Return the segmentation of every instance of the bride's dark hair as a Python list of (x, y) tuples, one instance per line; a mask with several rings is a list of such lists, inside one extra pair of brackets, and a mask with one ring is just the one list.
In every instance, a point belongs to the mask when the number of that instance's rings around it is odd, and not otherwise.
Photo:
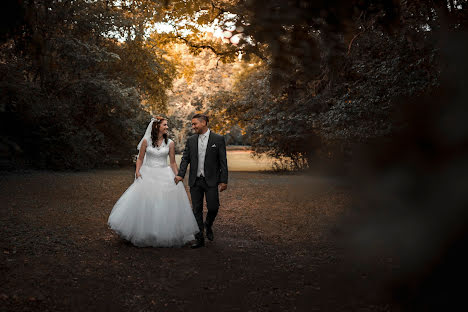
[[(156, 118), (155, 116), (155, 121), (153, 122), (151, 134), (152, 143), (153, 147), (155, 147), (158, 141), (158, 135), (160, 126), (163, 121), (166, 120), (164, 117), (157, 116)], [(166, 144), (168, 143), (168, 139), (167, 134), (163, 134), (163, 137)]]

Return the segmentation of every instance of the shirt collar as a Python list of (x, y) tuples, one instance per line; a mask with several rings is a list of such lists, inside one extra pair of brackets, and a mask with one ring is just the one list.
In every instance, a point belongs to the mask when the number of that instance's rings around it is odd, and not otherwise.
[(198, 135), (202, 137), (205, 138), (209, 137), (210, 131), (210, 129), (209, 129), (203, 134)]

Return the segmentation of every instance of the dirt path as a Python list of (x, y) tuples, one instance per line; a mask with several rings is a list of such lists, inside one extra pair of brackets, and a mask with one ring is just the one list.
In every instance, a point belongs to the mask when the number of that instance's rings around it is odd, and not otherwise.
[(392, 307), (375, 294), (375, 281), (366, 273), (351, 270), (343, 265), (344, 255), (332, 233), (337, 231), (339, 219), (349, 208), (351, 197), (345, 184), (338, 180), (316, 177), (239, 172), (231, 172), (229, 190), (221, 194), (221, 208), (214, 227), (215, 240), (202, 249), (178, 248), (137, 248), (121, 240), (107, 228), (106, 221), (114, 203), (133, 180), (133, 169), (123, 169), (72, 173), (38, 172), (7, 174), (0, 177), (1, 278), (0, 305), (8, 311), (351, 311), (389, 311)]

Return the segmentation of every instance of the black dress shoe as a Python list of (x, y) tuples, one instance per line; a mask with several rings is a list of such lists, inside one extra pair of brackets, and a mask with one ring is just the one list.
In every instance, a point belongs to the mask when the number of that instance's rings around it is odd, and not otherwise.
[(205, 222), (206, 236), (210, 241), (213, 241), (214, 237), (213, 230), (212, 231), (212, 226), (210, 226), (206, 223)]
[(196, 243), (195, 243), (192, 245), (191, 246), (192, 249), (199, 248), (205, 246), (204, 240), (197, 240)]

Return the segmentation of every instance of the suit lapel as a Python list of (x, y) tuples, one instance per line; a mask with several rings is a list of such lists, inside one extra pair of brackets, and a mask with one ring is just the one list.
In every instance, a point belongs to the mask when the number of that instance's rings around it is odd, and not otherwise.
[(199, 153), (198, 148), (198, 139), (199, 135), (197, 134), (196, 133), (194, 140), (193, 139), (194, 143), (193, 142), (194, 146), (194, 149), (197, 162), (198, 164), (198, 157)]
[(191, 161), (191, 166), (193, 166), (195, 174), (196, 175), (198, 171), (198, 155), (199, 157), (198, 148), (198, 134), (194, 134), (195, 138), (193, 140), (193, 150), (195, 151), (193, 161)]

